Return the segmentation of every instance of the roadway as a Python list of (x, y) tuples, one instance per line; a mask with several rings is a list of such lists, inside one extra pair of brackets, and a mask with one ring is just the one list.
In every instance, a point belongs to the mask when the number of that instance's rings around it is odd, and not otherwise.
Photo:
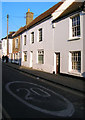
[(58, 119), (59, 118), (66, 119), (64, 118), (73, 119), (79, 119), (84, 120), (85, 118), (85, 98), (83, 94), (63, 87), (49, 82), (43, 79), (40, 79), (36, 77), (30, 75), (19, 71), (7, 66), (5, 65), (7, 64), (3, 64), (2, 71), (2, 97), (3, 115), (3, 119), (7, 119), (6, 118), (15, 120), (17, 119), (21, 119), (21, 118), (25, 120), (26, 119), (37, 118), (41, 119), (46, 118)]

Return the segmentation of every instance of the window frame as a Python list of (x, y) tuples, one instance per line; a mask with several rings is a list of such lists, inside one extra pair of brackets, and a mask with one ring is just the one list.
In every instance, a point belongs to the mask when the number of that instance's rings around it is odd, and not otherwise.
[(38, 64), (44, 64), (44, 50), (38, 50)]
[(19, 40), (17, 37), (15, 40), (15, 48), (18, 48)]
[[(72, 37), (79, 37), (81, 35), (80, 28), (80, 15), (78, 15), (80, 14), (76, 15), (70, 19), (72, 19)], [(79, 26), (79, 31), (78, 29)], [(78, 34), (78, 32), (79, 32), (79, 33)]]
[[(69, 17), (69, 41), (72, 40), (77, 40), (81, 38), (81, 17), (80, 13), (77, 13)], [(80, 30), (80, 35), (73, 36), (73, 33), (72, 28), (73, 28), (72, 24), (72, 20), (75, 16), (76, 17), (79, 16), (80, 20), (80, 24), (79, 25), (80, 27), (79, 32)], [(76, 27), (77, 27), (77, 26), (76, 25)], [(76, 32), (77, 34), (77, 31)]]
[(34, 32), (31, 32), (31, 44), (35, 43), (34, 42)]
[(80, 73), (81, 71), (81, 51), (72, 51), (70, 52), (71, 54), (70, 58), (71, 56), (70, 60), (71, 58), (71, 71), (78, 72)]
[(24, 51), (23, 54), (24, 54), (23, 59), (25, 63), (27, 60), (27, 51)]
[(43, 34), (43, 30), (44, 29), (40, 28), (38, 30), (38, 40), (39, 42), (43, 41), (43, 37), (42, 39)]

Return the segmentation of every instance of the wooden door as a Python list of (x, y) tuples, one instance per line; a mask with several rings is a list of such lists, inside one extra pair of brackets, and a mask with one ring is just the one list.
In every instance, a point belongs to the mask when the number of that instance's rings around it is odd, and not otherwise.
[(30, 54), (30, 67), (33, 67), (33, 51), (31, 51)]
[(60, 53), (56, 53), (56, 74), (59, 73), (60, 73)]

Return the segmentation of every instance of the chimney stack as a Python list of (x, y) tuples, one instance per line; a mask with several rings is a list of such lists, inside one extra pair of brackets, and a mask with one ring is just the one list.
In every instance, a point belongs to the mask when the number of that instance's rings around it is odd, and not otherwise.
[(26, 14), (26, 25), (27, 25), (32, 22), (34, 13), (30, 12), (30, 9), (28, 9), (28, 12)]

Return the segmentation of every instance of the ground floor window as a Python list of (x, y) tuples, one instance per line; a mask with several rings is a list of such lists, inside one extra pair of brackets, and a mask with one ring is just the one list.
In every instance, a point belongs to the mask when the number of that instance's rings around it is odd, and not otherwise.
[(38, 50), (38, 63), (40, 64), (44, 64), (44, 50)]
[(72, 70), (75, 70), (79, 72), (81, 71), (81, 52), (79, 51), (75, 52), (71, 52), (71, 58), (72, 66)]
[(27, 61), (27, 51), (25, 51), (24, 54), (24, 61)]
[(12, 58), (12, 54), (10, 53), (9, 55), (9, 59), (11, 59)]
[(13, 52), (13, 61), (15, 58), (15, 54)]

